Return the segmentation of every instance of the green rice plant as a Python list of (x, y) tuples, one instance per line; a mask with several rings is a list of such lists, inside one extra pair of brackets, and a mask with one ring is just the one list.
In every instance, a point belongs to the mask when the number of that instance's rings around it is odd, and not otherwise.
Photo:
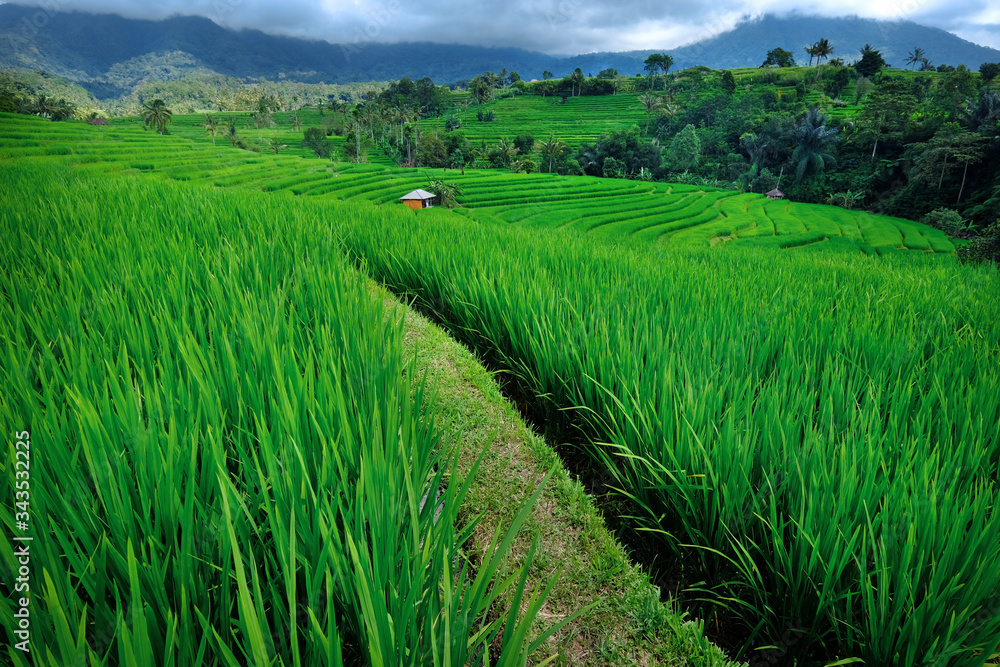
[[(974, 273), (956, 265), (840, 254), (781, 253), (732, 247), (727, 253), (658, 251), (647, 245), (611, 246), (589, 242), (587, 236), (467, 226), (444, 217), (422, 219), (415, 230), (347, 226), (349, 248), (376, 277), (431, 308), (488, 361), (506, 369), (524, 391), (537, 397), (538, 419), (562, 421), (592, 442), (591, 450), (631, 505), (633, 525), (686, 563), (687, 601), (699, 610), (720, 609), (732, 624), (742, 624), (747, 646), (772, 644), (792, 627), (798, 640), (789, 661), (861, 659), (870, 664), (982, 664), (995, 652), (1000, 632), (1000, 606), (991, 603), (1000, 585), (1000, 524), (992, 513), (1000, 436), (999, 376), (987, 361), (998, 352), (997, 304), (986, 296), (1000, 279), (995, 270)], [(776, 245), (824, 238), (815, 233), (774, 236)]]
[[(294, 205), (291, 199), (249, 192), (225, 193), (142, 177), (92, 178), (55, 165), (0, 165), (0, 183), (13, 205), (0, 212), (2, 316), (2, 376), (10, 390), (0, 401), (0, 418), (8, 431), (30, 429), (32, 444), (30, 527), (32, 542), (31, 660), (34, 665), (453, 664), (523, 664), (566, 619), (536, 637), (529, 634), (549, 589), (524, 590), (528, 562), (514, 569), (506, 564), (507, 551), (542, 488), (521, 508), (514, 521), (473, 553), (466, 547), (477, 519), (458, 515), (474, 473), (455, 480), (456, 451), (441, 439), (434, 421), (434, 395), (401, 352), (402, 326), (370, 292), (367, 280), (345, 263), (326, 207)], [(14, 509), (7, 503), (1, 507), (0, 570), (16, 573)], [(380, 218), (399, 224), (400, 215), (367, 207), (339, 206), (340, 222), (363, 225)], [(12, 448), (2, 459), (1, 487), (13, 499), (15, 456)], [(8, 597), (0, 607), (4, 628), (11, 632), (16, 602)], [(509, 598), (515, 603), (505, 614), (500, 601)], [(15, 650), (12, 664), (28, 664)]]

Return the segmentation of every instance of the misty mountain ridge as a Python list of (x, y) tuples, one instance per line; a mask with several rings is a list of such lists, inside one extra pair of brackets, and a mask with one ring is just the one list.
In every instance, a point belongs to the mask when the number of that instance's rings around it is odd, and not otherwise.
[(871, 43), (891, 65), (902, 66), (907, 53), (920, 46), (933, 64), (965, 65), (974, 71), (984, 62), (1000, 62), (1000, 51), (976, 45), (943, 30), (906, 21), (766, 15), (741, 22), (732, 30), (680, 48), (596, 53), (557, 57), (517, 48), (496, 48), (427, 42), (389, 44), (370, 42), (336, 43), (271, 35), (255, 30), (228, 30), (203, 17), (181, 16), (158, 21), (127, 19), (117, 15), (43, 11), (46, 21), (33, 21), (40, 9), (8, 4), (0, 6), (0, 68), (43, 70), (81, 84), (100, 99), (126, 96), (138, 83), (214, 73), (237, 78), (260, 78), (330, 84), (428, 77), (440, 84), (460, 82), (485, 71), (515, 70), (525, 79), (541, 78), (546, 69), (561, 78), (579, 67), (589, 76), (611, 67), (626, 75), (643, 72), (643, 62), (652, 51), (668, 52), (674, 59), (674, 69), (702, 65), (717, 69), (760, 66), (768, 51), (778, 46), (792, 52), (800, 65), (809, 62), (803, 48), (824, 37), (836, 48), (832, 56), (851, 62), (858, 58), (863, 44)]

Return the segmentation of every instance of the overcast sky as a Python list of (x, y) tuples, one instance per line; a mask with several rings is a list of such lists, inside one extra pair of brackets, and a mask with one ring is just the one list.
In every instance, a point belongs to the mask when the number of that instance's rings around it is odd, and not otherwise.
[(905, 19), (945, 29), (978, 44), (1000, 48), (1000, 3), (995, 0), (892, 0), (883, 3), (870, 0), (815, 0), (801, 4), (782, 0), (476, 0), (464, 2), (453, 0), (158, 0), (17, 0), (17, 4), (37, 5), (44, 8), (120, 14), (127, 17), (157, 19), (179, 14), (205, 16), (226, 27), (258, 29), (270, 33), (323, 39), (332, 42), (378, 41), (382, 42), (421, 41), (516, 47), (563, 55), (603, 51), (675, 48), (728, 30), (743, 16), (790, 11), (828, 16), (854, 15), (884, 19)]

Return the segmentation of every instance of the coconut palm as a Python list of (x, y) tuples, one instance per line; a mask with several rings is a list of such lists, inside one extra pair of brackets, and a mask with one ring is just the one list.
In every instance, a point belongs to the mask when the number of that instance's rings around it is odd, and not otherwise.
[(293, 114), (289, 117), (293, 131), (297, 132), (302, 126), (302, 121), (298, 114)]
[(147, 127), (155, 127), (157, 132), (162, 135), (166, 134), (166, 127), (172, 120), (172, 111), (168, 109), (163, 100), (156, 99), (151, 102), (148, 102), (143, 105), (143, 109), (146, 113), (144, 119)]
[(54, 105), (54, 101), (48, 98), (43, 94), (39, 94), (34, 103), (34, 114), (43, 117), (48, 117), (51, 115)]
[(215, 136), (220, 133), (221, 128), (217, 119), (209, 114), (205, 114), (204, 119), (203, 127), (210, 135), (212, 137), (213, 145), (216, 144)]
[(759, 168), (767, 157), (773, 154), (774, 150), (770, 141), (766, 136), (757, 134), (752, 132), (744, 133), (740, 138), (740, 148), (747, 154), (750, 164)]
[(839, 140), (837, 128), (826, 128), (826, 114), (813, 107), (806, 115), (795, 129), (793, 135), (798, 143), (792, 154), (791, 159), (796, 166), (796, 181), (801, 180), (811, 168), (816, 173), (820, 173), (828, 166), (836, 166), (836, 160), (829, 150)]
[(504, 167), (509, 167), (511, 161), (515, 155), (519, 153), (519, 149), (514, 144), (514, 143), (506, 138), (501, 138), (495, 148), (496, 152), (499, 156)]
[(281, 150), (287, 147), (287, 145), (281, 143), (280, 139), (276, 137), (272, 137), (267, 144), (269, 149), (276, 154), (280, 153)]
[(810, 57), (809, 66), (812, 64), (812, 60), (816, 57), (817, 53), (816, 48), (816, 44), (812, 44), (814, 45), (807, 47), (803, 48)]
[(542, 156), (548, 160), (548, 173), (553, 172), (554, 164), (555, 160), (568, 149), (567, 144), (561, 140), (555, 139), (553, 134), (550, 134), (549, 140), (539, 142)]
[(925, 53), (922, 48), (916, 47), (913, 52), (909, 53), (905, 62), (914, 66), (914, 68), (916, 64), (925, 62)]
[(236, 123), (231, 123), (226, 126), (225, 137), (231, 141), (233, 147), (235, 148), (240, 140)]
[(818, 42), (813, 45), (813, 52), (817, 60), (817, 66), (818, 66), (834, 52), (834, 49), (826, 38), (821, 38)]
[(430, 190), (437, 196), (441, 205), (447, 208), (454, 208), (457, 204), (456, 197), (463, 193), (458, 186), (452, 183), (447, 183), (440, 179), (435, 179), (431, 181)]
[(659, 108), (663, 105), (663, 99), (652, 93), (646, 93), (639, 97), (639, 102), (645, 107), (647, 114)]

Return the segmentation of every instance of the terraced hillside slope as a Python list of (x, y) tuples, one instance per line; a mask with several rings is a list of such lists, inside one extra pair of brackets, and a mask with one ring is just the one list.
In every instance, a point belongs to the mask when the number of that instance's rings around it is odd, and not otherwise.
[(769, 200), (759, 194), (747, 194), (684, 185), (546, 174), (514, 174), (506, 171), (405, 169), (379, 164), (360, 164), (319, 160), (297, 146), (303, 136), (282, 123), (272, 129), (243, 132), (247, 138), (280, 139), (290, 147), (279, 154), (234, 149), (221, 137), (214, 143), (199, 125), (200, 116), (178, 116), (173, 135), (160, 136), (124, 119), (105, 129), (70, 123), (53, 124), (33, 117), (3, 114), (0, 129), (0, 154), (10, 157), (55, 156), (66, 164), (114, 172), (137, 170), (173, 180), (349, 201), (358, 200), (390, 205), (415, 188), (427, 188), (433, 179), (442, 178), (460, 187), (457, 213), (479, 221), (576, 230), (599, 238), (699, 247), (722, 244), (774, 246), (780, 248), (834, 249), (881, 255), (904, 251), (951, 253), (955, 246), (943, 232), (915, 222), (847, 210), (838, 207)]

